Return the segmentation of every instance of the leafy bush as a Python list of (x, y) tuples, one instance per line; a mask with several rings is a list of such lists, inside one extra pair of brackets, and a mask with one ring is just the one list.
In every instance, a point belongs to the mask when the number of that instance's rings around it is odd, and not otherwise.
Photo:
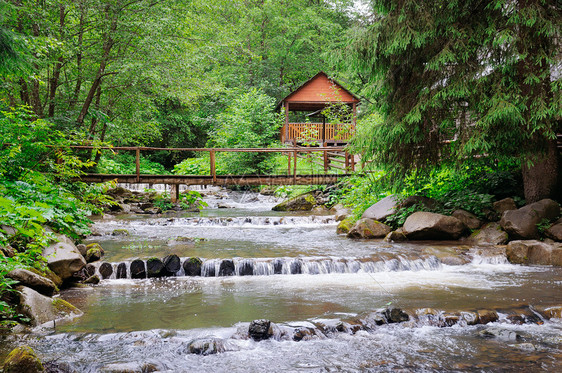
[[(112, 157), (104, 156), (101, 157), (96, 167), (97, 173), (114, 174), (136, 174), (136, 156), (129, 153), (123, 153), (121, 154), (116, 154)], [(139, 160), (140, 166), (140, 174), (147, 174), (162, 175), (167, 174), (166, 168), (160, 164), (149, 160), (141, 155)]]
[[(187, 158), (182, 161), (174, 166), (173, 173), (179, 175), (210, 175), (210, 157), (208, 153), (205, 153), (203, 156), (194, 158)], [(218, 152), (216, 155), (215, 165), (217, 174), (227, 174), (227, 169), (225, 168), (226, 160), (223, 156), (225, 154)]]
[[(211, 136), (211, 145), (226, 148), (266, 148), (277, 144), (281, 122), (281, 117), (274, 112), (275, 104), (275, 99), (266, 95), (259, 90), (253, 89), (237, 97), (232, 105), (218, 117), (220, 126)], [(275, 166), (274, 153), (238, 153), (234, 152), (222, 154), (222, 162), (228, 174), (260, 174), (270, 172)]]

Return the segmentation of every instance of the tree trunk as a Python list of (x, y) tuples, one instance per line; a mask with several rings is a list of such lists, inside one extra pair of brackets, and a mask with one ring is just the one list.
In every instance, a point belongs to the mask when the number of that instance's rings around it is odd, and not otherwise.
[(527, 203), (533, 203), (545, 198), (557, 198), (559, 193), (559, 188), (557, 188), (559, 173), (559, 157), (556, 140), (545, 140), (545, 152), (528, 158), (527, 161), (532, 163), (532, 165), (523, 164), (522, 169), (525, 199)]

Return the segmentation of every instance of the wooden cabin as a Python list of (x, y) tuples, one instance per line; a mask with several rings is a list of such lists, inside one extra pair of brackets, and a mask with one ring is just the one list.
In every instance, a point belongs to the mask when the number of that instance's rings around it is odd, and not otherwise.
[(321, 145), (341, 145), (346, 144), (355, 132), (357, 105), (360, 100), (336, 81), (329, 78), (325, 72), (320, 72), (287, 96), (279, 103), (278, 108), (283, 108), (285, 115), (285, 121), (281, 131), (281, 142), (305, 145), (317, 143)]

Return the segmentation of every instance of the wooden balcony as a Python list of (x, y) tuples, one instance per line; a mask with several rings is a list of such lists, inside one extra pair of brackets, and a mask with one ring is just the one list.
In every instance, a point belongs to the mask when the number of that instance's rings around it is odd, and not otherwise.
[(321, 143), (325, 142), (340, 143), (347, 143), (355, 133), (355, 126), (350, 123), (345, 124), (341, 123), (290, 123), (283, 125), (281, 132), (281, 140), (283, 143), (288, 142), (304, 143), (311, 142), (317, 142)]

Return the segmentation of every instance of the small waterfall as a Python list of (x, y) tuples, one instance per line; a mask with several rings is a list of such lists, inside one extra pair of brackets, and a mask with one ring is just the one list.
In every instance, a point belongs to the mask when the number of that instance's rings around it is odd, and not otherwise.
[[(158, 259), (149, 259), (153, 264), (138, 259), (131, 262), (113, 263), (105, 263), (97, 268), (98, 274), (105, 279), (161, 277), (188, 276), (214, 277), (233, 276), (260, 276), (283, 275), (296, 275), (300, 274), (317, 275), (336, 273), (367, 273), (428, 270), (440, 270), (441, 262), (435, 256), (413, 259), (408, 259), (401, 256), (389, 259), (371, 258), (348, 258), (326, 257), (298, 258), (248, 258), (216, 259), (182, 258), (180, 269), (173, 272), (168, 271), (156, 272), (154, 263)], [(101, 268), (107, 264), (111, 265), (112, 271), (105, 270), (102, 274)]]

